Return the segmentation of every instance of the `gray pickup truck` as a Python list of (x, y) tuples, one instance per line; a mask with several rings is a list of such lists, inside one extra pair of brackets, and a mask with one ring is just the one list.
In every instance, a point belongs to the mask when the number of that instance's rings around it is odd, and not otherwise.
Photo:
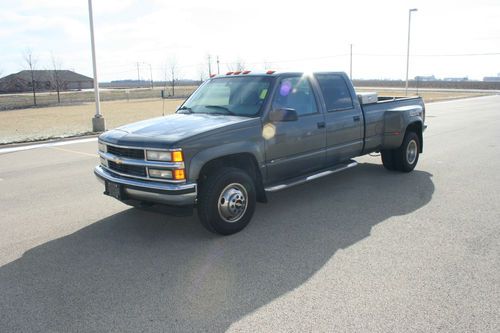
[(196, 206), (200, 222), (210, 231), (225, 235), (236, 233), (246, 227), (253, 215), (257, 202), (267, 202), (266, 193), (280, 190), (356, 166), (355, 157), (380, 151), (383, 164), (388, 170), (411, 172), (416, 165), (423, 148), (425, 109), (422, 99), (418, 97), (405, 98), (379, 97), (374, 94), (357, 94), (345, 73), (338, 72), (298, 73), (281, 73), (270, 71), (260, 74), (243, 71), (213, 77), (203, 83), (178, 109), (175, 114), (130, 124), (103, 133), (98, 140), (100, 163), (93, 172), (105, 185), (104, 193), (134, 207), (150, 209), (157, 206), (192, 211)]

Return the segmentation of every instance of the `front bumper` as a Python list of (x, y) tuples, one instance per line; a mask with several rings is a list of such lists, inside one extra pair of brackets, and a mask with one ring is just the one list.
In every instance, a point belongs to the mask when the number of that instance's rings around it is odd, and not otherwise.
[(94, 168), (94, 173), (99, 181), (103, 182), (108, 181), (122, 185), (124, 195), (129, 199), (147, 202), (176, 206), (180, 206), (195, 205), (197, 194), (197, 187), (195, 183), (177, 184), (172, 184), (161, 182), (144, 181), (123, 177), (113, 173), (99, 165)]

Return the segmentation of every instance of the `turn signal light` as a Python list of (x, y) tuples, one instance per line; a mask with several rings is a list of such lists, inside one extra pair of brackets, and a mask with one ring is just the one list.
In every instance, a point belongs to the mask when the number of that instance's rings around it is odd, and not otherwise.
[(176, 180), (184, 180), (185, 178), (185, 170), (183, 169), (177, 169), (173, 170), (173, 178)]
[(173, 151), (172, 154), (172, 161), (175, 162), (183, 162), (183, 158), (182, 151)]

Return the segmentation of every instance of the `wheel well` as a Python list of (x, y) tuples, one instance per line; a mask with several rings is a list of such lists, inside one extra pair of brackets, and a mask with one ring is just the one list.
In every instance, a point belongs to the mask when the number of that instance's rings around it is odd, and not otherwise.
[(211, 160), (204, 164), (199, 175), (198, 182), (202, 187), (204, 182), (212, 171), (216, 170), (222, 167), (232, 167), (244, 170), (254, 181), (257, 193), (257, 202), (267, 202), (267, 198), (264, 189), (262, 176), (255, 158), (251, 153), (239, 153), (237, 154), (227, 155)]
[(411, 132), (415, 132), (418, 136), (420, 145), (419, 146), (419, 153), (422, 153), (423, 151), (423, 142), (422, 127), (422, 123), (418, 122), (413, 122), (407, 126), (405, 133)]

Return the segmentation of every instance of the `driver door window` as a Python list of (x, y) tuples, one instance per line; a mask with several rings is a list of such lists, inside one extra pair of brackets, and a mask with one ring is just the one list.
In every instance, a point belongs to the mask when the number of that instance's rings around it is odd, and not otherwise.
[(282, 79), (274, 98), (272, 106), (273, 109), (280, 109), (287, 108), (294, 109), (297, 113), (299, 117), (305, 115), (314, 114), (318, 112), (317, 106), (314, 94), (308, 79), (302, 76), (303, 77), (291, 77)]

